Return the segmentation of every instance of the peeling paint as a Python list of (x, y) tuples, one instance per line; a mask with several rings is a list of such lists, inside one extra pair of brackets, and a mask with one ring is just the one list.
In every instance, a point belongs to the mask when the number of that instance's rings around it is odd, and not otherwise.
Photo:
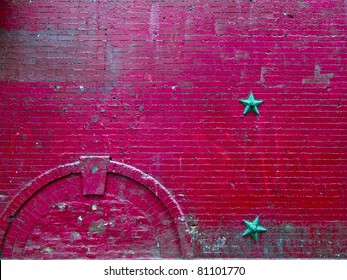
[(321, 84), (330, 85), (330, 79), (334, 77), (334, 75), (333, 73), (325, 74), (321, 74), (321, 68), (317, 63), (315, 66), (314, 77), (312, 78), (308, 78), (302, 79), (302, 84)]

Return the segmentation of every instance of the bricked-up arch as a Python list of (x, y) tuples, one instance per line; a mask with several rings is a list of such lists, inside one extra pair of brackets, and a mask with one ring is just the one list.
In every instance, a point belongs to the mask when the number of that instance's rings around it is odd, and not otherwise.
[[(81, 157), (79, 161), (73, 163), (60, 166), (41, 175), (28, 184), (11, 202), (1, 218), (1, 233), (4, 237), (1, 244), (1, 258), (26, 258), (119, 258), (123, 257), (146, 258), (192, 258), (192, 249), (183, 212), (177, 202), (164, 186), (155, 179), (140, 170), (126, 164), (111, 160), (105, 156), (94, 156), (92, 157)], [(88, 227), (87, 231), (71, 230), (75, 227), (80, 229)], [(98, 248), (96, 253), (92, 248)]]

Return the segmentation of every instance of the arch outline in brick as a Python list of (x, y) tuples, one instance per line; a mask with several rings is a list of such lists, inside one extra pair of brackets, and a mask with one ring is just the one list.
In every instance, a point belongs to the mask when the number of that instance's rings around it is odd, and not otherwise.
[(6, 208), (0, 218), (0, 234), (2, 237), (0, 251), (0, 256), (2, 256), (4, 246), (6, 239), (6, 235), (12, 221), (29, 200), (44, 187), (50, 183), (68, 176), (72, 174), (83, 174), (83, 163), (89, 159), (95, 159), (108, 163), (105, 167), (106, 173), (109, 173), (122, 176), (135, 181), (146, 187), (150, 191), (160, 200), (172, 216), (177, 232), (180, 244), (182, 258), (193, 258), (193, 252), (191, 239), (188, 233), (188, 227), (185, 216), (178, 203), (175, 199), (163, 185), (153, 177), (134, 167), (117, 161), (111, 160), (110, 156), (81, 156), (79, 160), (75, 162), (58, 166), (58, 167), (51, 169), (40, 175), (27, 184), (25, 188), (15, 196)]

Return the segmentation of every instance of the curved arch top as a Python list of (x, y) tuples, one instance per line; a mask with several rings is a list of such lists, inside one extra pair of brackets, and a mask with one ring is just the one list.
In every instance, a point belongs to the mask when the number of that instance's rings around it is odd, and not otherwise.
[[(17, 214), (25, 204), (34, 194), (38, 192), (49, 183), (72, 174), (82, 174), (82, 181), (83, 188), (88, 190), (83, 195), (94, 194), (92, 189), (88, 189), (89, 178), (94, 179), (93, 186), (97, 185), (98, 189), (95, 189), (95, 194), (98, 195), (102, 194), (102, 184), (105, 184), (107, 173), (111, 173), (131, 179), (146, 187), (150, 191), (160, 200), (170, 213), (174, 221), (178, 234), (181, 250), (182, 258), (192, 258), (193, 254), (190, 237), (187, 230), (187, 224), (183, 212), (175, 199), (164, 186), (153, 177), (134, 167), (117, 161), (111, 160), (109, 156), (81, 156), (79, 160), (69, 164), (61, 165), (46, 172), (37, 177), (33, 180), (20, 192), (11, 201), (1, 217), (0, 233), (3, 237), (1, 244), (1, 249), (3, 248), (6, 237), (6, 233), (11, 221)], [(100, 183), (95, 184), (95, 180)]]

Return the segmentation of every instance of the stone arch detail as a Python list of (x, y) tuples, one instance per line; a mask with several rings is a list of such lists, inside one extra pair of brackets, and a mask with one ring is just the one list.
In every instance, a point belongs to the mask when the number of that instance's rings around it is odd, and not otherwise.
[[(15, 239), (12, 232), (17, 218), (21, 221), (20, 213), (35, 197), (56, 182), (75, 176), (75, 181), (81, 182), (83, 197), (87, 198), (94, 197), (102, 201), (104, 196), (110, 191), (108, 176), (119, 176), (116, 178), (124, 178), (133, 182), (127, 188), (137, 185), (143, 186), (143, 191), (149, 195), (157, 198), (162, 207), (168, 214), (164, 214), (172, 220), (173, 228), (176, 233), (179, 253), (173, 257), (185, 258), (189, 258), (193, 257), (192, 247), (190, 237), (187, 230), (188, 228), (184, 215), (179, 205), (175, 199), (164, 186), (153, 177), (134, 167), (117, 161), (111, 160), (109, 156), (83, 156), (77, 161), (72, 163), (59, 166), (42, 174), (29, 183), (19, 194), (14, 197), (0, 218), (1, 220), (0, 232), (3, 237), (1, 244), (1, 258), (21, 258), (21, 253), (23, 253), (26, 240)], [(171, 249), (162, 245), (161, 250), (161, 257), (171, 257), (166, 251)], [(162, 225), (159, 225), (161, 234), (158, 238), (164, 240), (165, 230)], [(158, 214), (158, 222), (163, 213), (157, 213), (153, 211), (149, 215), (151, 219)], [(70, 194), (65, 190), (65, 197), (63, 192), (56, 195), (66, 199)], [(12, 252), (14, 244), (21, 249), (16, 252)], [(20, 234), (29, 236), (29, 232)], [(53, 203), (54, 199), (49, 200)], [(78, 192), (77, 188), (73, 190)], [(136, 207), (136, 200), (134, 203)]]

